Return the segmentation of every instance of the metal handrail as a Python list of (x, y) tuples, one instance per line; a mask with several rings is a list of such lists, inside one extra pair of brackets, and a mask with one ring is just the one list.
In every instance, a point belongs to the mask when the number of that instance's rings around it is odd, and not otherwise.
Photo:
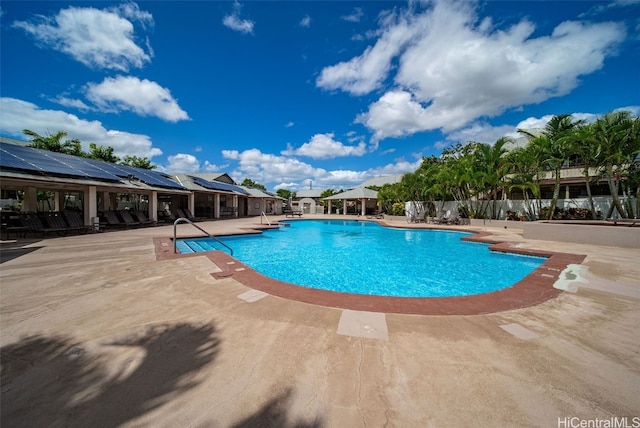
[(263, 210), (261, 213), (261, 224), (262, 222), (262, 217), (264, 217), (268, 225), (271, 226), (271, 224), (265, 212)]
[(209, 237), (213, 239), (225, 247), (229, 250), (231, 255), (233, 256), (233, 252), (232, 248), (223, 242), (213, 235), (209, 233), (205, 230), (188, 219), (181, 217), (174, 221), (174, 231), (173, 235), (174, 249), (174, 254), (177, 253), (177, 246), (176, 235), (177, 225), (184, 222), (188, 223), (195, 227), (204, 233)]

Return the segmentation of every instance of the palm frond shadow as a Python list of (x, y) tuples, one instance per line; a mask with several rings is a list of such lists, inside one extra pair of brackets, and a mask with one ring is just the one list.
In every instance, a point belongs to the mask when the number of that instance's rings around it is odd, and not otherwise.
[(0, 372), (0, 383), (2, 387), (2, 409), (0, 422), (2, 426), (21, 427), (46, 426), (90, 426), (115, 427), (144, 414), (164, 404), (173, 397), (199, 384), (198, 371), (214, 361), (221, 348), (215, 325), (174, 324), (153, 326), (138, 334), (122, 338), (106, 345), (144, 348), (145, 353), (140, 364), (129, 373), (110, 374), (107, 369), (106, 355), (91, 355), (77, 342), (68, 337), (58, 336), (47, 337), (41, 335), (31, 336), (1, 349), (2, 365)]
[(268, 401), (265, 405), (241, 421), (233, 425), (233, 428), (320, 428), (324, 425), (322, 419), (315, 418), (313, 421), (292, 421), (288, 411), (291, 406), (292, 389), (287, 389), (282, 393)]

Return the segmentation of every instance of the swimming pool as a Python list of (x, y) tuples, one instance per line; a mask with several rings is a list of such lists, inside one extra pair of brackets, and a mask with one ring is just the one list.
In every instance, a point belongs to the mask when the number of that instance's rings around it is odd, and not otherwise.
[[(462, 237), (471, 234), (462, 232), (416, 229), (400, 229), (384, 227), (374, 222), (347, 220), (297, 220), (288, 222), (289, 226), (266, 231), (262, 234), (224, 237), (218, 238), (232, 248), (234, 257), (264, 275), (301, 286), (348, 293), (382, 296), (411, 297), (449, 297), (482, 294), (509, 287), (519, 281), (544, 262), (545, 258), (493, 252), (488, 249), (489, 245), (461, 241)], [(222, 245), (208, 238), (178, 240), (177, 247), (181, 253), (197, 251), (226, 250)]]

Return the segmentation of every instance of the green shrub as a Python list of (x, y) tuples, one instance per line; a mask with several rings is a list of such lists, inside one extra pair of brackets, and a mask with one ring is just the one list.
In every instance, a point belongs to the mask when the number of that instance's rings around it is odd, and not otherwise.
[(391, 215), (398, 216), (403, 216), (405, 215), (404, 204), (402, 203), (394, 203), (392, 207), (391, 214)]

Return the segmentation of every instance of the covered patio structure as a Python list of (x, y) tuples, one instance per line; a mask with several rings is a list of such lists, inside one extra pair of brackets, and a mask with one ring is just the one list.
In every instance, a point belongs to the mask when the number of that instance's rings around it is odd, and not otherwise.
[[(364, 187), (359, 187), (347, 191), (324, 198), (328, 203), (329, 213), (332, 213), (332, 201), (337, 201), (342, 200), (343, 202), (342, 214), (346, 215), (348, 211), (347, 209), (349, 201), (355, 201), (356, 209), (355, 213), (363, 216), (367, 214), (367, 209), (373, 211), (377, 209), (377, 198), (378, 192)], [(358, 201), (360, 202), (360, 208), (358, 212)]]

